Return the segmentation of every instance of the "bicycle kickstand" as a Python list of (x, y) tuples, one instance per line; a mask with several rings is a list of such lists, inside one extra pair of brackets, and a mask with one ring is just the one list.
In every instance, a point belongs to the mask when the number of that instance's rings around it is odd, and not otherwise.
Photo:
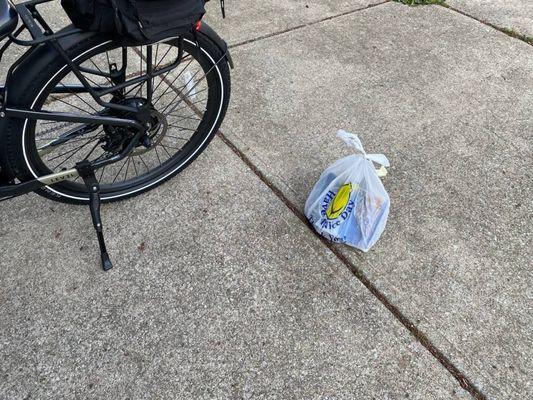
[(84, 160), (76, 164), (76, 168), (84, 182), (89, 193), (89, 205), (93, 224), (96, 231), (99, 245), (103, 270), (106, 271), (110, 270), (113, 266), (108, 254), (103, 234), (103, 228), (100, 211), (101, 202), (100, 197), (100, 187), (95, 175), (94, 170), (89, 161)]

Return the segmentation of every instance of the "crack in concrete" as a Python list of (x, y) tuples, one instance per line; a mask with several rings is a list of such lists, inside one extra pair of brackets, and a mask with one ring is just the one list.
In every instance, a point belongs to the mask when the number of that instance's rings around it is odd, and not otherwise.
[(451, 10), (464, 16), (476, 21), (480, 23), (496, 30), (510, 37), (521, 41), (533, 47), (533, 37), (529, 37), (529, 36), (518, 33), (511, 29), (498, 26), (487, 21), (474, 16), (467, 13), (461, 10), (451, 6), (447, 4), (440, 4), (440, 6)]
[[(308, 229), (311, 233), (321, 241), (323, 245), (333, 253), (337, 258), (370, 292), (411, 334), (458, 382), (460, 386), (472, 396), (475, 400), (487, 400), (487, 398), (475, 384), (463, 373), (453, 363), (447, 356), (432, 343), (425, 333), (421, 330), (395, 305), (391, 302), (387, 296), (376, 287), (366, 275), (363, 270), (359, 268), (350, 260), (336, 247), (325, 238), (318, 234), (310, 224), (305, 216), (299, 208), (287, 198), (284, 194), (231, 140), (219, 129), (216, 134), (222, 141), (278, 198)], [(172, 84), (165, 80), (171, 89), (178, 94), (185, 103), (200, 117), (202, 117), (201, 111), (184, 96), (179, 89)], [(360, 255), (356, 255), (363, 264), (366, 261)], [(389, 3), (390, 0), (387, 1), (379, 4)], [(334, 18), (330, 17), (325, 20)]]
[[(301, 29), (306, 27), (311, 26), (327, 21), (335, 19), (352, 14), (392, 2), (399, 2), (395, 0), (385, 0), (379, 3), (369, 5), (330, 16), (314, 21), (294, 26), (283, 30), (260, 36), (242, 41), (228, 46), (231, 49), (272, 37), (278, 36), (283, 34)], [(531, 37), (518, 33), (511, 29), (498, 26), (487, 21), (476, 17), (445, 3), (435, 3), (426, 5), (438, 6), (449, 9), (460, 14), (476, 21), (482, 24), (492, 28), (510, 37), (521, 41), (532, 46), (533, 46), (533, 37)], [(427, 4), (421, 4), (422, 6)]]
[(393, 0), (386, 0), (379, 3), (369, 5), (361, 7), (338, 14), (332, 15), (321, 19), (298, 25), (279, 31), (249, 39), (229, 46), (230, 50), (231, 49), (265, 39), (277, 36), (321, 23), (327, 21), (335, 19), (341, 17), (353, 14), (357, 12), (365, 10), (379, 6), (390, 2)]
[[(462, 373), (442, 351), (438, 349), (424, 333), (388, 299), (388, 297), (375, 286), (360, 268), (359, 268), (344, 255), (341, 251), (325, 238), (318, 234), (309, 223), (304, 215), (298, 207), (289, 200), (277, 186), (273, 184), (265, 174), (257, 168), (253, 162), (223, 133), (219, 130), (217, 134), (220, 138), (244, 163), (291, 211), (294, 215), (298, 217), (305, 225), (349, 270), (372, 294), (378, 301), (384, 305), (387, 309), (434, 358), (457, 380), (461, 387), (469, 393), (475, 400), (486, 400), (487, 398), (473, 382)], [(363, 262), (362, 256), (357, 257)]]

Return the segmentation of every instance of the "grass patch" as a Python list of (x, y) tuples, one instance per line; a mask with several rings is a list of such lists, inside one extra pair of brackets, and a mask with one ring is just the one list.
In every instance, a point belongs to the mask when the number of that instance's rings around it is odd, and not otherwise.
[(394, 0), (394, 1), (411, 6), (424, 5), (439, 5), (444, 6), (445, 4), (445, 0)]
[(507, 28), (496, 28), (498, 29), (509, 36), (513, 37), (514, 38), (522, 40), (531, 45), (533, 45), (533, 36), (531, 36), (523, 35), (511, 29)]

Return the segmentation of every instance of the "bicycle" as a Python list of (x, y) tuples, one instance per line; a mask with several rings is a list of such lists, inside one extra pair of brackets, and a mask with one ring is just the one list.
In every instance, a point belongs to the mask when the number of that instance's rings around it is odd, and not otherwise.
[[(38, 10), (38, 6), (52, 0), (32, 0), (17, 4), (0, 0), (0, 40), (7, 40), (0, 49), (0, 61), (8, 48), (14, 44), (28, 47), (28, 51), (9, 67), (4, 87), (0, 85), (0, 202), (32, 191), (54, 201), (89, 205), (93, 225), (98, 239), (102, 267), (106, 272), (113, 266), (106, 248), (100, 211), (100, 203), (122, 200), (151, 190), (179, 173), (198, 157), (215, 135), (226, 113), (230, 95), (230, 69), (234, 66), (226, 43), (204, 22), (198, 21), (187, 34), (146, 43), (133, 43), (110, 35), (78, 29), (71, 25), (54, 32)], [(32, 39), (20, 39), (23, 32)]]

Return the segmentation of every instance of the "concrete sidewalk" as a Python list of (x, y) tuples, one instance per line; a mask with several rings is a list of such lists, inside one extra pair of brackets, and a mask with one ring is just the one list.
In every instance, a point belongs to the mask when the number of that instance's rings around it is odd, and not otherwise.
[(533, 41), (533, 2), (526, 0), (447, 0), (446, 4), (452, 7), (457, 11), (463, 12), (467, 15), (478, 20), (494, 25), (494, 27), (513, 32), (526, 36)]
[[(211, 24), (234, 46), (233, 100), (221, 135), (191, 167), (164, 186), (138, 198), (103, 207), (111, 251), (118, 266), (107, 275), (99, 271), (87, 209), (56, 204), (33, 195), (0, 204), (0, 337), (0, 398), (270, 398), (451, 399), (466, 398), (523, 399), (531, 397), (533, 325), (531, 314), (532, 205), (533, 46), (481, 22), (500, 23), (500, 16), (480, 1), (475, 9), (450, 0), (455, 10), (437, 6), (410, 7), (392, 2), (368, 1), (268, 1), (260, 2), (227, 2), (228, 18), (222, 23), (214, 1), (209, 4)], [(393, 203), (388, 229), (376, 247), (366, 255), (319, 240), (302, 220), (301, 210), (307, 194), (324, 167), (347, 152), (333, 135), (339, 127), (359, 133), (369, 151), (386, 153), (393, 163), (385, 183)], [(526, 12), (502, 27), (528, 36), (528, 1), (514, 2), (515, 8)], [(66, 21), (56, 8), (48, 9), (59, 25)], [(64, 248), (56, 239), (60, 237), (72, 244)]]

